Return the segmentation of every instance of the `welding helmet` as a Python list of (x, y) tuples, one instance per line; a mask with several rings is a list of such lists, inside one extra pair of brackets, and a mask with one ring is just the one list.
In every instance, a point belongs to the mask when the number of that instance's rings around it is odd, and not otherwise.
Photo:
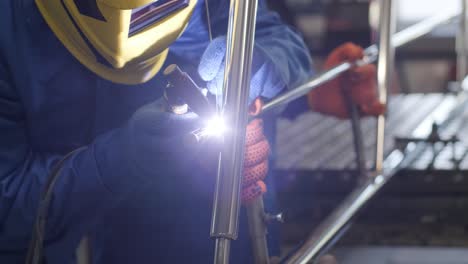
[(187, 24), (194, 9), (197, 0), (35, 0), (39, 10), (47, 23), (58, 38), (71, 53), (84, 65), (99, 76), (114, 82), (128, 84), (135, 84), (147, 81), (153, 77), (161, 68), (167, 55), (169, 46), (180, 36)]

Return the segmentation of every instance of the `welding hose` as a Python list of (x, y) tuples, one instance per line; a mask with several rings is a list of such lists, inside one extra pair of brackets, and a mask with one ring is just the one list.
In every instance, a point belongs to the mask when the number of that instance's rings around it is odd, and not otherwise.
[[(164, 101), (159, 99), (138, 109), (124, 126), (104, 134), (94, 140), (90, 145), (71, 152), (58, 161), (49, 174), (41, 192), (39, 199), (38, 207), (26, 260), (27, 264), (38, 264), (43, 262), (44, 242), (48, 237), (53, 237), (61, 230), (67, 231), (76, 225), (65, 225), (70, 223), (60, 218), (70, 214), (70, 210), (84, 207), (94, 200), (90, 198), (84, 202), (71, 201), (69, 209), (56, 211), (53, 203), (57, 189), (56, 185), (71, 171), (75, 172), (94, 173), (94, 168), (99, 168), (99, 173), (89, 175), (90, 182), (84, 185), (79, 182), (74, 182), (74, 178), (67, 177), (75, 184), (73, 188), (83, 188), (93, 194), (102, 194), (104, 201), (110, 202), (106, 208), (112, 207), (119, 201), (128, 197), (129, 193), (150, 184), (155, 183), (159, 175), (179, 175), (182, 167), (192, 165), (190, 160), (194, 160), (201, 147), (197, 145), (182, 144), (182, 140), (190, 131), (199, 126), (199, 120), (194, 114), (179, 116), (165, 112)], [(91, 214), (81, 216), (85, 223), (102, 216), (93, 210)], [(49, 219), (63, 224), (49, 228), (53, 232), (46, 233)], [(71, 158), (79, 161), (79, 167), (69, 163)], [(65, 204), (68, 200), (59, 199), (60, 204)], [(185, 158), (183, 162), (179, 159), (182, 153)], [(91, 161), (82, 163), (83, 159)], [(100, 181), (95, 183), (94, 178)], [(81, 232), (81, 229), (73, 229)]]
[(43, 245), (45, 238), (46, 227), (50, 205), (52, 199), (54, 187), (57, 181), (58, 180), (64, 164), (71, 156), (84, 149), (86, 147), (81, 147), (74, 150), (65, 155), (62, 159), (57, 162), (53, 169), (48, 176), (44, 187), (40, 195), (40, 200), (35, 221), (34, 224), (30, 242), (27, 253), (25, 263), (28, 264), (38, 264), (45, 262), (43, 253), (44, 249), (44, 245)]

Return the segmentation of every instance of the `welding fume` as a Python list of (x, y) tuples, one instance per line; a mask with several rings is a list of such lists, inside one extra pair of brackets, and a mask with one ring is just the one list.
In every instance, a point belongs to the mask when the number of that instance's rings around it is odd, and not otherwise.
[[(231, 129), (230, 124), (223, 122), (223, 88), (228, 37), (229, 0), (5, 0), (0, 2), (0, 134), (0, 263), (75, 263), (76, 249), (85, 237), (90, 248), (86, 263), (207, 263), (213, 260), (213, 246), (209, 235), (216, 170), (216, 159), (205, 158), (205, 152), (211, 148), (209, 138), (220, 138)], [(275, 197), (268, 187), (269, 162), (274, 154), (270, 148), (272, 135), (266, 130), (261, 110), (264, 103), (311, 77), (316, 73), (345, 61), (360, 59), (364, 49), (352, 43), (342, 45), (330, 52), (323, 69), (312, 69), (311, 57), (302, 37), (269, 8), (264, 0), (259, 0), (256, 16), (256, 28), (249, 96), (250, 113), (235, 113), (250, 115), (247, 127), (241, 196), (244, 205), (261, 196)], [(345, 101), (348, 94), (363, 116), (383, 114), (385, 106), (378, 101), (375, 85), (375, 65), (354, 68), (306, 95), (311, 110), (340, 118), (349, 118)], [(252, 263), (252, 252), (247, 229), (245, 212), (241, 211), (239, 238), (232, 244), (231, 263)], [(279, 235), (273, 231), (268, 237), (270, 256), (280, 256)], [(186, 144), (186, 136), (193, 136), (199, 144)], [(266, 199), (266, 207), (274, 206), (274, 199)]]

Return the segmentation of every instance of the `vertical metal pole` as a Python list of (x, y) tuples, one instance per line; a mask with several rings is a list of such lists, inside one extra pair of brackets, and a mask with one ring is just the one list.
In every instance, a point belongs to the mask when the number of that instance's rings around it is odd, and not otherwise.
[(229, 263), (230, 251), (230, 242), (231, 242), (229, 238), (225, 238), (220, 236), (221, 237), (216, 238), (215, 251), (214, 263)]
[(351, 124), (353, 136), (353, 141), (355, 153), (356, 166), (356, 170), (358, 175), (358, 181), (362, 182), (366, 181), (368, 177), (364, 147), (363, 138), (363, 132), (362, 134), (360, 115), (358, 106), (352, 100), (350, 92), (342, 92), (345, 96), (347, 108), (351, 119)]
[(467, 13), (468, 0), (461, 0), (461, 6), (462, 10), (459, 24), (459, 28), (457, 36), (456, 46), (457, 58), (457, 80), (461, 85), (461, 83), (468, 73), (468, 29), (467, 24), (468, 20)]
[[(391, 41), (393, 33), (395, 29), (395, 18), (394, 11), (395, 5), (393, 4), (394, 0), (380, 0), (379, 5), (380, 20), (379, 25), (379, 51), (377, 68), (377, 78), (379, 97), (381, 103), (387, 104), (387, 95), (392, 79), (394, 55), (394, 47)], [(380, 115), (377, 119), (377, 129), (376, 154), (376, 170), (377, 174), (381, 172), (383, 168), (384, 154), (385, 123), (385, 115)]]
[(252, 252), (255, 264), (266, 264), (270, 263), (267, 242), (266, 237), (267, 233), (267, 229), (266, 216), (264, 210), (263, 198), (264, 197), (260, 196), (250, 203), (246, 205), (248, 222), (249, 228), (249, 234), (251, 239), (252, 247)]
[(223, 98), (221, 113), (229, 128), (224, 137), (223, 148), (220, 155), (214, 201), (211, 229), (211, 236), (216, 239), (215, 254), (215, 263), (229, 263), (230, 242), (238, 237), (238, 221), (240, 206), (240, 190), (242, 177), (245, 139), (245, 130), (248, 119), (248, 100), (250, 85), (250, 75), (255, 31), (257, 4), (257, 0), (231, 0), (230, 6), (228, 30)]

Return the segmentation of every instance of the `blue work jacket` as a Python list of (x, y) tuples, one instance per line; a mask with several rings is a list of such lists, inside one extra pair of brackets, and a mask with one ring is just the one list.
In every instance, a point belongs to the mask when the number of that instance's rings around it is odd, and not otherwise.
[[(136, 109), (160, 97), (163, 85), (159, 74), (146, 83), (132, 86), (113, 83), (99, 77), (78, 62), (56, 37), (42, 18), (33, 0), (1, 0), (0, 5), (0, 254), (0, 263), (23, 263), (29, 242), (41, 191), (54, 165), (67, 153), (82, 146), (90, 146), (96, 142), (106, 140), (107, 135), (124, 124)], [(85, 233), (91, 238), (93, 263), (207, 263), (212, 261), (213, 244), (209, 237), (212, 189), (195, 200), (190, 193), (190, 186), (166, 184), (164, 178), (123, 198), (118, 193), (110, 192), (103, 183), (93, 149), (87, 148), (73, 154), (64, 164), (56, 184), (49, 214), (45, 240), (45, 257), (48, 264), (73, 263), (75, 248)], [(282, 23), (275, 13), (268, 11), (264, 3), (260, 0), (256, 36), (256, 44), (277, 67), (286, 87), (302, 81), (309, 75), (310, 60), (306, 47), (298, 34)], [(186, 31), (171, 47), (167, 63), (177, 63), (185, 69), (196, 69), (202, 55), (209, 42), (204, 1), (199, 0)], [(229, 0), (210, 0), (210, 11), (214, 37), (224, 35), (227, 28)], [(247, 252), (242, 243), (234, 243), (234, 254)], [(167, 199), (153, 199), (156, 191), (167, 195)], [(119, 183), (123, 186), (132, 180), (132, 174)], [(238, 257), (233, 263), (246, 263), (245, 259)], [(269, 91), (272, 96), (280, 91)], [(246, 236), (242, 230), (241, 239)]]

